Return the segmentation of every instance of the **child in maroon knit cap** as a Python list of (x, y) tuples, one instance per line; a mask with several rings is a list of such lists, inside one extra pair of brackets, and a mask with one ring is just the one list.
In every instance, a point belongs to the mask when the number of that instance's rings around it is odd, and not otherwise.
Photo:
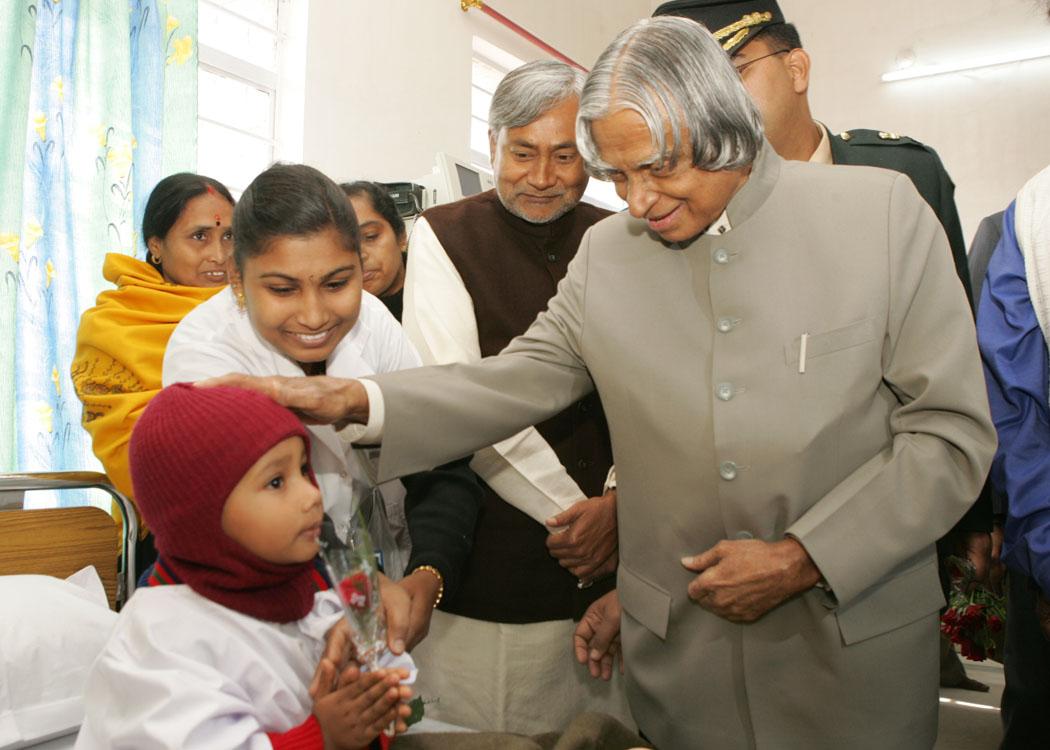
[(323, 514), (321, 497), (309, 464), (309, 437), (297, 417), (260, 394), (234, 388), (201, 389), (177, 383), (155, 396), (134, 429), (129, 450), (133, 483), (140, 510), (155, 535), (159, 558), (148, 588), (139, 589), (122, 612), (104, 652), (92, 668), (85, 694), (85, 716), (76, 748), (354, 748), (368, 747), (392, 721), (403, 731), (410, 689), (398, 683), (410, 675), (398, 669), (362, 673), (352, 666), (343, 672), (335, 689), (332, 664), (319, 665), (326, 633), (343, 615), (342, 605), (314, 564)]

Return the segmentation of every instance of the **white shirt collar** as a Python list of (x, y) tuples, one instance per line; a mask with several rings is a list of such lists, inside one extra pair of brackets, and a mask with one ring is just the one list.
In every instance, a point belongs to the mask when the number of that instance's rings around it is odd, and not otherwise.
[(727, 212), (724, 209), (721, 216), (706, 229), (704, 234), (711, 235), (721, 235), (726, 233), (732, 229), (730, 224)]

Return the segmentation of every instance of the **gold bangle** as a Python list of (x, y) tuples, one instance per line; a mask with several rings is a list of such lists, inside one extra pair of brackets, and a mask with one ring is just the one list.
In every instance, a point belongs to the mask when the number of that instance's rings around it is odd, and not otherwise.
[(417, 571), (425, 571), (430, 573), (437, 578), (439, 585), (437, 596), (432, 607), (436, 609), (442, 600), (444, 592), (444, 581), (443, 576), (439, 570), (433, 566), (429, 565), (422, 565), (417, 567), (413, 571), (413, 573)]

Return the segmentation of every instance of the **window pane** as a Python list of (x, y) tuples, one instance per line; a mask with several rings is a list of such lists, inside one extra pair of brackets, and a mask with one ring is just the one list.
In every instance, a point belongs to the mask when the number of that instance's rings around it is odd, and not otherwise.
[(585, 191), (585, 200), (614, 211), (620, 211), (627, 207), (627, 203), (619, 197), (616, 192), (614, 182), (603, 181), (591, 178)]
[(225, 10), (202, 2), (199, 6), (198, 31), (200, 44), (216, 49), (270, 71), (276, 71), (276, 34), (235, 16)]
[(504, 71), (498, 69), (477, 58), (473, 58), (472, 63), (472, 84), (489, 93), (493, 93), (505, 74)]
[(273, 147), (271, 142), (250, 136), (204, 120), (198, 120), (198, 169), (200, 173), (216, 178), (237, 194), (243, 191), (255, 176), (269, 166), (273, 159)]
[(488, 128), (487, 121), (475, 118), (471, 118), (470, 144), (471, 150), (486, 154), (489, 153)]
[(201, 67), (198, 76), (198, 94), (199, 116), (250, 132), (262, 138), (271, 139), (273, 132), (273, 116), (272, 93), (235, 79), (229, 78), (211, 70)]
[(271, 29), (276, 30), (278, 0), (206, 0), (201, 6), (212, 4), (222, 6), (236, 13)]
[(480, 119), (487, 120), (492, 99), (492, 95), (480, 89), (476, 86), (473, 86), (471, 100), (471, 116)]

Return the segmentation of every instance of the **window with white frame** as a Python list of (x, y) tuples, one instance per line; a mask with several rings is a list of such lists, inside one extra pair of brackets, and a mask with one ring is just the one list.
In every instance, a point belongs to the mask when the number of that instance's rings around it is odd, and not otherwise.
[[(492, 166), (489, 154), (488, 129), (488, 117), (492, 97), (498, 84), (507, 73), (526, 62), (477, 36), (473, 38), (470, 136), (471, 158), (475, 166), (490, 170)], [(622, 210), (627, 204), (617, 196), (613, 183), (590, 179), (583, 198), (591, 203), (616, 211)]]
[[(279, 159), (297, 161), (301, 159), (302, 115), (301, 100), (305, 53), (304, 35), (306, 3), (283, 0), (198, 0), (199, 61), (198, 76), (198, 171), (220, 180), (236, 195), (240, 194), (257, 174)], [(289, 128), (282, 111), (294, 111), (296, 102), (298, 106), (298, 127)]]

